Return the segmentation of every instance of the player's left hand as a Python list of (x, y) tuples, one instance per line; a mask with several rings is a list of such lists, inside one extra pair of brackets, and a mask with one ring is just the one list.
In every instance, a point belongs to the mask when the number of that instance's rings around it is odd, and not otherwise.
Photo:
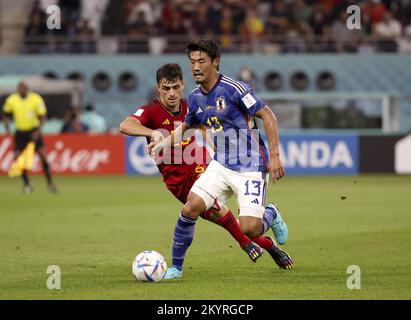
[(161, 141), (151, 141), (147, 146), (146, 150), (148, 154), (153, 155), (160, 152), (162, 148), (162, 144)]
[(285, 171), (283, 167), (280, 159), (279, 156), (274, 156), (276, 157), (270, 157), (268, 168), (270, 174), (272, 178), (274, 183), (285, 175)]

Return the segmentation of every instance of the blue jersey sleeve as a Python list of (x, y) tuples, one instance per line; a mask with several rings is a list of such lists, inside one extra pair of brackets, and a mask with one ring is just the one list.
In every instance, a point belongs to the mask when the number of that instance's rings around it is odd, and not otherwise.
[(249, 85), (244, 84), (244, 86), (247, 90), (243, 93), (238, 95), (239, 103), (242, 108), (250, 115), (252, 116), (266, 105), (261, 99), (257, 96)]
[(195, 127), (199, 125), (200, 124), (200, 120), (197, 118), (196, 114), (197, 108), (196, 108), (192, 98), (190, 94), (187, 101), (188, 105), (188, 110), (187, 114), (185, 118), (185, 123), (190, 127)]

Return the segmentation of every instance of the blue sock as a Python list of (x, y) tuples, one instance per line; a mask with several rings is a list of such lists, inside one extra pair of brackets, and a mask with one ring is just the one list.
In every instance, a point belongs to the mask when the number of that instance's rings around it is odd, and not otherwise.
[(277, 211), (270, 207), (267, 207), (265, 210), (263, 218), (262, 229), (262, 234), (263, 234), (270, 228), (272, 223), (277, 216)]
[(172, 263), (175, 267), (181, 271), (187, 249), (191, 244), (193, 239), (196, 220), (190, 218), (185, 216), (181, 212), (175, 227), (173, 238), (172, 255)]

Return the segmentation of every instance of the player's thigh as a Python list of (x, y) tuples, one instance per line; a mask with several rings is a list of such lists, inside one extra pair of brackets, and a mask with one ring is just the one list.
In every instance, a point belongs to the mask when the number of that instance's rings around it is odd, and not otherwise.
[(207, 166), (206, 164), (196, 164), (191, 167), (187, 166), (187, 171), (185, 175), (180, 179), (178, 184), (173, 179), (167, 180), (165, 182), (168, 189), (178, 200), (184, 204), (187, 202), (187, 198), (190, 191), (192, 187), (197, 180), (205, 170)]
[(212, 208), (219, 210), (232, 195), (232, 191), (229, 185), (225, 175), (221, 167), (223, 167), (215, 161), (212, 161), (207, 168), (196, 181), (190, 191), (202, 198), (205, 204), (205, 210)]
[(230, 182), (236, 195), (239, 209), (239, 216), (254, 217), (261, 220), (264, 214), (265, 208), (265, 199), (267, 184), (266, 176), (260, 172), (247, 172), (245, 173), (235, 173), (230, 178)]
[(30, 132), (16, 131), (14, 139), (14, 151), (15, 155), (18, 155), (23, 151), (30, 141)]

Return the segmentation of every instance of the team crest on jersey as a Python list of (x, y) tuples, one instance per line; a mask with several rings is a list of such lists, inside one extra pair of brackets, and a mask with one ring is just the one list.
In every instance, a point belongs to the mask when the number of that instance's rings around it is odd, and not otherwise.
[(216, 100), (216, 107), (217, 111), (222, 112), (224, 109), (225, 111), (226, 106), (226, 102), (224, 97), (218, 97)]

